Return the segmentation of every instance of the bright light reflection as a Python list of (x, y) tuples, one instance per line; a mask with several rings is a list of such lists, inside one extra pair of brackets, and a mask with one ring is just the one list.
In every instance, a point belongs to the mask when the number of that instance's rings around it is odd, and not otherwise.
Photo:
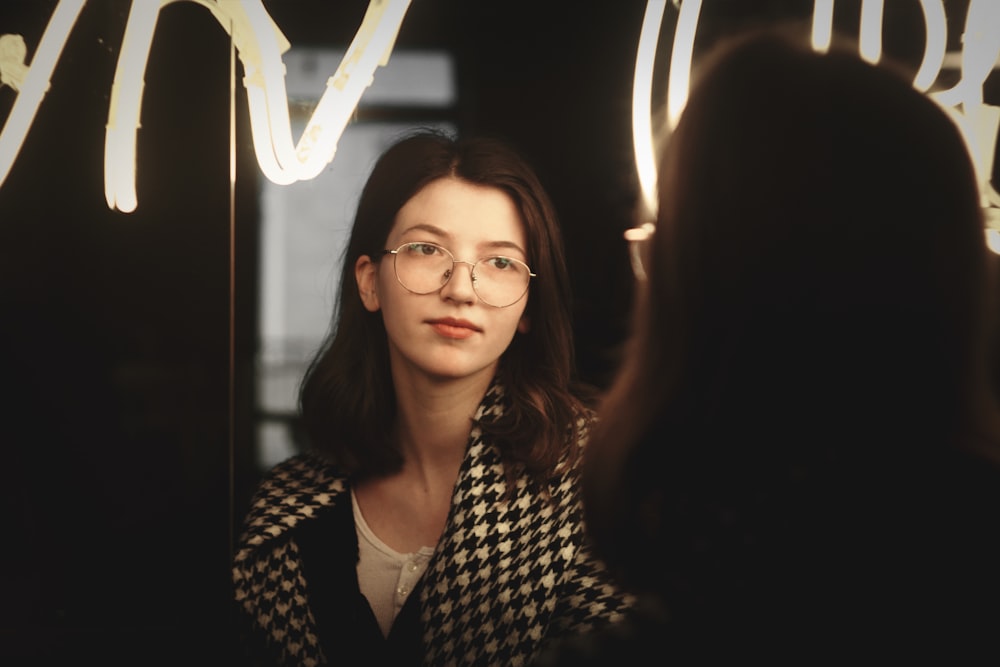
[(987, 244), (990, 250), (996, 254), (1000, 254), (1000, 231), (993, 229), (988, 229), (986, 233), (987, 237)]
[(688, 95), (694, 42), (701, 8), (701, 0), (684, 0), (680, 5), (679, 14), (675, 31), (668, 82), (668, 100), (667, 104), (669, 128), (675, 127), (681, 112), (686, 103)]
[(921, 0), (921, 4), (926, 32), (926, 39), (923, 59), (913, 81), (913, 85), (919, 90), (927, 91), (937, 78), (941, 70), (946, 53), (947, 41), (947, 19), (943, 4), (938, 0)]
[[(160, 0), (161, 6), (177, 1), (191, 1), (209, 8), (220, 24), (230, 34), (243, 67), (253, 144), (260, 168), (268, 180), (283, 185), (315, 178), (333, 159), (339, 139), (364, 92), (372, 82), (375, 69), (387, 62), (410, 0), (370, 0), (366, 13), (351, 45), (337, 70), (327, 83), (327, 87), (297, 143), (293, 141), (282, 57), (290, 45), (259, 0)], [(112, 118), (118, 117), (115, 101), (127, 111), (137, 111), (142, 92), (141, 77), (144, 70), (159, 8), (152, 10), (151, 21), (144, 16), (135, 19), (137, 35), (129, 39), (136, 11), (133, 7), (119, 59), (118, 73), (125, 77), (131, 72), (138, 72), (140, 82), (126, 77), (131, 97), (125, 102), (113, 94), (109, 118), (108, 148), (106, 154), (106, 174), (113, 176), (106, 184), (109, 205), (128, 212), (135, 208), (135, 134), (139, 124), (137, 115), (119, 129), (120, 135), (111, 138)]]
[(884, 0), (863, 0), (861, 7), (859, 49), (861, 57), (870, 63), (877, 63), (881, 57), (882, 49), (882, 32), (884, 9)]
[(84, 0), (63, 0), (56, 6), (29, 67), (25, 67), (24, 57), (27, 53), (20, 48), (25, 42), (19, 35), (2, 35), (7, 46), (0, 51), (0, 84), (8, 84), (19, 92), (0, 133), (0, 187), (3, 184), (18, 154), (43, 98), (49, 87), (52, 74), (71, 30), (84, 4)]
[[(1000, 107), (983, 104), (983, 83), (1000, 64), (1000, 0), (969, 0), (962, 42), (960, 80), (951, 89), (928, 93), (954, 120), (965, 138), (981, 189), (983, 206), (1000, 206), (1000, 195), (991, 183), (1000, 121)], [(633, 91), (633, 136), (643, 204), (647, 211), (655, 211), (655, 142), (649, 129), (650, 118), (641, 114), (639, 109), (647, 109), (651, 96), (654, 49), (643, 48), (657, 39), (648, 33), (662, 24), (663, 8), (661, 0), (648, 0), (643, 23)], [(678, 10), (668, 80), (666, 133), (674, 128), (687, 102), (694, 44), (701, 7), (701, 0), (674, 1)], [(947, 56), (947, 18), (942, 0), (920, 0), (926, 30), (923, 57), (912, 83), (917, 90), (927, 91), (938, 78)], [(862, 0), (859, 32), (859, 56), (875, 64), (881, 58), (884, 0)], [(832, 41), (835, 0), (814, 0), (811, 41), (814, 50), (826, 52)], [(999, 253), (997, 231), (991, 228), (988, 235), (991, 249)], [(640, 145), (644, 137), (649, 137), (648, 148)]]
[[(144, 75), (158, 16), (161, 8), (161, 2), (137, 2), (132, 8), (127, 21), (117, 67), (111, 90), (108, 121), (106, 127), (104, 172), (105, 178), (105, 196), (108, 207), (126, 212), (133, 212), (138, 204), (135, 186), (137, 128), (140, 123), (141, 103), (144, 86)], [(162, 4), (167, 4), (172, 0), (164, 0)]]
[[(410, 0), (370, 0), (363, 21), (336, 72), (328, 79), (327, 87), (297, 144), (293, 142), (281, 55), (291, 47), (259, 0), (142, 0), (131, 5), (111, 91), (105, 142), (105, 196), (108, 207), (131, 213), (137, 206), (135, 183), (137, 132), (140, 122), (145, 70), (160, 10), (173, 2), (192, 2), (208, 9), (230, 36), (244, 69), (254, 149), (263, 173), (280, 185), (314, 178), (332, 161), (340, 137), (365, 90), (371, 85), (376, 67), (386, 66)], [(55, 9), (30, 66), (24, 64), (24, 39), (16, 35), (0, 35), (0, 84), (10, 85), (19, 93), (0, 134), (0, 186), (6, 178), (47, 90), (53, 71), (85, 0), (60, 0)]]
[(656, 216), (656, 167), (654, 153), (655, 142), (651, 119), (651, 97), (656, 49), (661, 24), (665, 9), (666, 0), (650, 0), (647, 5), (640, 35), (633, 88), (632, 122), (634, 151), (645, 219), (650, 219)]
[(834, 0), (815, 0), (813, 14), (811, 41), (813, 49), (820, 52), (826, 52), (830, 47), (832, 40), (832, 32), (834, 8)]

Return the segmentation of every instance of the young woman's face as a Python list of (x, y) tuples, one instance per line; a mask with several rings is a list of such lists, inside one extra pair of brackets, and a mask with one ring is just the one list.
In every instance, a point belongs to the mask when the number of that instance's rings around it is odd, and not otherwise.
[[(517, 332), (525, 333), (529, 326), (524, 314), (528, 297), (527, 292), (513, 304), (502, 308), (483, 302), (473, 287), (471, 265), (484, 258), (498, 256), (528, 262), (524, 227), (512, 198), (497, 188), (470, 184), (453, 178), (442, 178), (428, 184), (400, 208), (384, 248), (392, 251), (407, 243), (404, 252), (418, 254), (408, 260), (401, 256), (385, 255), (378, 264), (365, 255), (356, 262), (355, 271), (362, 302), (369, 311), (381, 310), (388, 337), (390, 358), (394, 373), (415, 373), (441, 380), (479, 375), (493, 377), (499, 358)], [(507, 278), (522, 267), (500, 260), (477, 268), (479, 292), (486, 298), (498, 301), (488, 290), (487, 282)], [(446, 269), (430, 274), (429, 281), (417, 285), (406, 269), (426, 260)], [(449, 251), (456, 261), (452, 268), (433, 246), (422, 244), (432, 244)], [(435, 289), (450, 267), (451, 276), (441, 289), (423, 294), (416, 293)], [(410, 280), (406, 287), (396, 278), (396, 260), (404, 281)], [(491, 271), (503, 271), (503, 277), (492, 278), (486, 274)]]

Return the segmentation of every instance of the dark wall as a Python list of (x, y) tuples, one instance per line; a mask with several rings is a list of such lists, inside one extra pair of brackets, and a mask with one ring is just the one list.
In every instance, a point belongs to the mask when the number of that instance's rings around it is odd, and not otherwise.
[[(4, 400), (0, 404), (3, 450), (2, 517), (5, 535), (0, 567), (0, 661), (9, 664), (74, 664), (83, 658), (174, 663), (195, 644), (223, 631), (228, 593), (229, 515), (229, 332), (228, 37), (191, 8), (165, 11), (149, 64), (139, 151), (138, 210), (130, 215), (109, 210), (103, 198), (103, 144), (110, 89), (129, 2), (90, 2), (84, 7), (19, 157), (0, 191), (0, 362)], [(13, 2), (0, 7), (0, 32), (23, 34), (32, 55), (55, 2)], [(8, 86), (0, 90), (0, 118), (6, 118), (15, 96)], [(160, 48), (172, 39), (180, 48)]]

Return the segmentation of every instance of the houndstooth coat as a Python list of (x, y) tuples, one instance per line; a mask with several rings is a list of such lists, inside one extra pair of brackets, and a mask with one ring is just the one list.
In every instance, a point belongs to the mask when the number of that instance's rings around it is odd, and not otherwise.
[[(518, 479), (510, 499), (504, 499), (506, 483), (498, 449), (484, 438), (477, 425), (471, 432), (467, 451), (458, 477), (446, 526), (423, 578), (394, 625), (389, 640), (393, 640), (408, 615), (412, 620), (409, 658), (393, 657), (395, 664), (411, 660), (428, 665), (527, 665), (550, 639), (595, 628), (617, 619), (634, 601), (613, 584), (603, 566), (592, 558), (584, 543), (579, 491), (574, 471), (551, 485), (551, 500), (544, 499), (526, 476)], [(377, 643), (386, 641), (372, 630), (374, 620), (358, 592), (356, 574), (357, 542), (350, 510), (349, 482), (331, 466), (313, 455), (302, 454), (279, 464), (267, 475), (256, 492), (235, 557), (233, 572), (236, 601), (247, 637), (254, 640), (259, 663), (299, 665), (344, 664), (345, 644), (362, 642), (357, 658), (369, 661), (389, 654)], [(502, 388), (493, 385), (477, 411), (475, 424), (501, 412)], [(304, 553), (313, 549), (317, 533), (330, 536), (320, 567), (309, 567)], [(334, 634), (317, 623), (317, 616), (332, 623), (351, 625), (364, 616), (358, 627), (342, 628), (338, 638), (323, 642)], [(320, 605), (313, 597), (324, 584), (309, 578), (341, 581)], [(339, 615), (320, 608), (338, 608), (346, 613)], [(329, 528), (316, 529), (325, 520)]]

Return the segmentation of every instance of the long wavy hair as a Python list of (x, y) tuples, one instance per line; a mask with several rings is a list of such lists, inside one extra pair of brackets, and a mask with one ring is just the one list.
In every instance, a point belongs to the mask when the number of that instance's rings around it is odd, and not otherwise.
[(569, 445), (579, 439), (578, 420), (587, 413), (594, 393), (578, 380), (575, 367), (570, 288), (559, 221), (554, 206), (531, 165), (507, 142), (495, 137), (454, 138), (438, 131), (420, 130), (403, 137), (380, 156), (363, 189), (343, 263), (338, 300), (329, 335), (309, 366), (300, 387), (299, 404), (308, 446), (330, 458), (347, 474), (361, 477), (382, 475), (397, 470), (403, 461), (391, 435), (396, 421), (396, 400), (390, 369), (387, 338), (381, 312), (367, 312), (360, 300), (354, 274), (355, 261), (362, 255), (379, 258), (398, 212), (409, 199), (430, 182), (447, 177), (501, 190), (514, 200), (526, 232), (527, 262), (537, 276), (531, 280), (525, 314), (531, 321), (531, 331), (517, 335), (500, 359), (497, 378), (502, 382), (507, 403), (503, 418), (479, 425), (500, 448), (509, 474), (519, 467), (543, 482), (564, 463), (575, 464), (579, 447)]

